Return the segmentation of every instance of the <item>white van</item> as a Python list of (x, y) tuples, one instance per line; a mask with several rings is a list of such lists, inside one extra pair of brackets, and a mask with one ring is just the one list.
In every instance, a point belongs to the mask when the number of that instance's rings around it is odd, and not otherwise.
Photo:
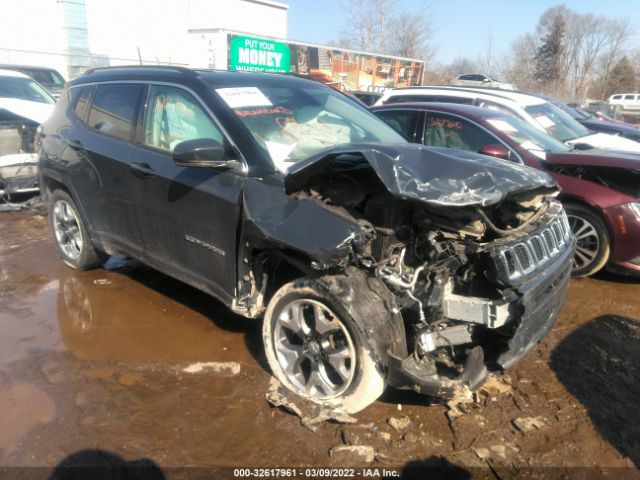
[(624, 93), (622, 94), (615, 94), (610, 96), (608, 100), (609, 105), (613, 105), (624, 110), (633, 110), (640, 109), (640, 93)]

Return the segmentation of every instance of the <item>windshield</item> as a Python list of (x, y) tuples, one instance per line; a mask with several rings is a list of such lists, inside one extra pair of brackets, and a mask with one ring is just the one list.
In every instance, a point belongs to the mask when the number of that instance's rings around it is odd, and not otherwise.
[(578, 115), (573, 118), (579, 119), (581, 119), (580, 118), (584, 120), (591, 119), (593, 116), (593, 114), (589, 112), (578, 107), (573, 108), (573, 110)]
[(404, 139), (382, 121), (353, 101), (327, 87), (311, 85), (312, 86), (277, 86), (221, 88), (215, 90), (239, 118), (259, 144), (267, 151), (278, 169), (284, 171), (293, 163), (306, 158), (324, 149), (343, 144), (367, 142), (406, 143)]
[(561, 102), (553, 102), (553, 105), (561, 109), (568, 114), (573, 118), (577, 120), (586, 120), (592, 117), (592, 115), (578, 107), (571, 107), (571, 106)]
[(557, 153), (568, 152), (570, 148), (550, 135), (533, 126), (525, 121), (510, 115), (488, 118), (487, 122), (497, 129), (505, 134), (512, 140), (525, 149), (532, 151), (541, 151)]
[(37, 82), (46, 87), (62, 88), (65, 82), (61, 75), (54, 70), (42, 69), (20, 68), (19, 71), (30, 77)]
[(589, 135), (589, 130), (584, 127), (561, 109), (547, 102), (536, 105), (532, 105), (525, 107), (525, 111), (531, 115), (547, 132), (560, 141), (564, 142)]
[(39, 85), (31, 79), (6, 76), (0, 76), (0, 98), (13, 98), (48, 104), (54, 104), (55, 100)]

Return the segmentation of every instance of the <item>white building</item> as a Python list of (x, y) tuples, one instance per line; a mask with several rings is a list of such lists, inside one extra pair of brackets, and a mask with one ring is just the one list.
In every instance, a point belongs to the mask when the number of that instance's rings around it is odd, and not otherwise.
[(288, 5), (271, 0), (2, 0), (3, 25), (0, 29), (0, 63), (8, 63), (47, 66), (55, 68), (68, 78), (76, 76), (87, 68), (94, 66), (167, 63), (197, 67), (207, 67), (213, 64), (208, 49), (202, 47), (196, 52), (192, 51), (194, 32), (227, 29), (260, 36), (286, 38)]

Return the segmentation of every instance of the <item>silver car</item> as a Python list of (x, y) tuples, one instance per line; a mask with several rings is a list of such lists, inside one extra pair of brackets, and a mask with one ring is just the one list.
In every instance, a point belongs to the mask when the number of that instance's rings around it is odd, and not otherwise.
[(485, 75), (476, 73), (471, 74), (460, 74), (451, 79), (449, 83), (450, 85), (463, 86), (476, 86), (498, 88), (508, 90), (518, 90), (515, 86), (511, 84), (492, 79)]

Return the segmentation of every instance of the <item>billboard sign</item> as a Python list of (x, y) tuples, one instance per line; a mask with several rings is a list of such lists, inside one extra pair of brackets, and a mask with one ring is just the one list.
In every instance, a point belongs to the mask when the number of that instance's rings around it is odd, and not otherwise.
[(376, 91), (391, 88), (411, 86), (421, 84), (424, 71), (424, 61), (321, 46), (264, 39), (229, 33), (227, 38), (229, 70), (238, 70), (260, 72), (292, 73), (309, 76), (343, 91), (363, 90)]
[(290, 73), (290, 50), (288, 45), (280, 42), (269, 40), (243, 36), (233, 36), (229, 41), (229, 70), (236, 71), (271, 72), (286, 73)]

